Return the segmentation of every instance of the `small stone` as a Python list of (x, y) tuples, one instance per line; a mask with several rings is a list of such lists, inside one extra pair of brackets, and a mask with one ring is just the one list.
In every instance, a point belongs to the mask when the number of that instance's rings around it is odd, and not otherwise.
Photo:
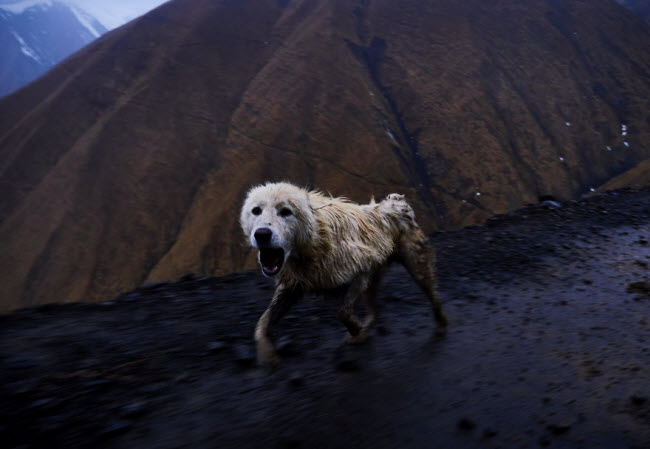
[(255, 360), (255, 355), (253, 350), (249, 346), (245, 345), (238, 345), (233, 348), (233, 350), (237, 363), (243, 366), (249, 366), (253, 364)]
[(570, 430), (571, 426), (570, 424), (563, 423), (561, 424), (551, 424), (547, 426), (547, 430), (548, 430), (555, 435), (559, 435), (567, 433)]
[(229, 346), (225, 343), (220, 341), (215, 341), (210, 343), (209, 343), (207, 348), (209, 352), (219, 352), (223, 350)]
[(457, 424), (458, 428), (464, 431), (469, 431), (473, 430), (476, 426), (476, 423), (475, 423), (471, 420), (467, 418), (463, 418), (459, 420)]
[(122, 415), (126, 417), (133, 417), (141, 415), (145, 413), (146, 409), (147, 403), (143, 401), (137, 401), (139, 402), (134, 402), (125, 406), (121, 408)]
[(638, 282), (630, 283), (625, 290), (629, 293), (633, 293), (637, 295), (637, 300), (644, 299), (650, 299), (650, 282), (646, 282), (640, 281), (642, 282)]
[(630, 397), (630, 401), (636, 406), (640, 406), (647, 402), (647, 398), (639, 395), (633, 395)]
[(109, 381), (104, 379), (93, 379), (95, 380), (91, 380), (84, 382), (83, 386), (93, 389), (98, 389), (105, 386), (109, 384)]
[(37, 400), (33, 402), (32, 402), (30, 406), (34, 408), (39, 408), (47, 405), (51, 403), (54, 400), (51, 398), (45, 398), (43, 399)]
[(547, 201), (543, 201), (541, 204), (542, 207), (554, 209), (563, 207), (561, 205), (561, 204), (555, 201), (549, 200), (545, 200)]
[(115, 434), (119, 434), (128, 431), (132, 425), (131, 421), (121, 420), (116, 420), (110, 422), (102, 431), (103, 434), (111, 435)]
[(304, 385), (304, 379), (302, 375), (303, 374), (296, 372), (298, 373), (293, 373), (289, 378), (289, 382), (292, 386), (297, 387)]
[(195, 279), (195, 277), (194, 273), (190, 273), (187, 273), (180, 277), (179, 282), (186, 282), (191, 281)]

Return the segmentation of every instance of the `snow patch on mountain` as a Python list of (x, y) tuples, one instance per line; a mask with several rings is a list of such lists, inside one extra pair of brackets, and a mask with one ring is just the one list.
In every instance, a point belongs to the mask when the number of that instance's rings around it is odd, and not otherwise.
[(70, 9), (80, 23), (96, 38), (100, 37), (102, 33), (101, 33), (93, 26), (92, 22), (93, 22), (92, 18), (88, 16), (88, 14), (81, 10), (77, 7), (73, 5), (69, 5)]
[(21, 52), (35, 61), (40, 64), (42, 63), (41, 59), (38, 56), (26, 43), (19, 34), (12, 30), (11, 33), (16, 39), (20, 45)]
[(49, 7), (53, 5), (53, 0), (34, 0), (10, 1), (4, 0), (6, 1), (0, 1), (0, 9), (10, 12), (14, 14), (21, 14), (27, 9), (34, 7), (40, 7), (45, 8)]

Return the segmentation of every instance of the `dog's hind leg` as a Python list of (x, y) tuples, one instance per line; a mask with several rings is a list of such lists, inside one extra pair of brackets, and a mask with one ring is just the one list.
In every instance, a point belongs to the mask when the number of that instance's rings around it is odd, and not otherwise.
[(346, 291), (342, 305), (337, 314), (337, 318), (347, 327), (349, 333), (346, 338), (349, 343), (360, 343), (364, 338), (361, 332), (364, 326), (354, 313), (354, 306), (361, 295), (368, 289), (369, 275), (365, 273), (358, 276), (351, 282)]
[(268, 335), (270, 325), (278, 321), (297, 300), (302, 296), (299, 291), (290, 289), (280, 286), (279, 285), (275, 292), (272, 300), (265, 312), (259, 319), (255, 329), (255, 337), (258, 363), (270, 366), (272, 368), (278, 365), (278, 359), (273, 345)]
[(418, 227), (411, 231), (403, 233), (400, 238), (399, 249), (399, 256), (403, 264), (419, 286), (427, 296), (430, 302), (436, 321), (439, 326), (445, 327), (448, 323), (447, 317), (443, 312), (437, 294), (435, 287), (435, 254), (423, 232)]
[(368, 335), (372, 327), (375, 323), (380, 313), (377, 297), (379, 286), (382, 277), (385, 272), (385, 267), (381, 267), (373, 273), (369, 280), (368, 287), (365, 294), (368, 308), (368, 314), (364, 320), (361, 332), (362, 335)]

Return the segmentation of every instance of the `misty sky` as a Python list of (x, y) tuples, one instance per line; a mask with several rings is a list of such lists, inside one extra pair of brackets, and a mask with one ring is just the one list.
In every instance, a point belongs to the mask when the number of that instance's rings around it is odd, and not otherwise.
[(148, 11), (165, 2), (167, 0), (112, 0), (108, 1), (104, 0), (72, 0), (70, 1), (86, 9), (90, 12), (100, 8), (106, 11), (110, 11), (119, 16), (124, 17), (134, 18)]

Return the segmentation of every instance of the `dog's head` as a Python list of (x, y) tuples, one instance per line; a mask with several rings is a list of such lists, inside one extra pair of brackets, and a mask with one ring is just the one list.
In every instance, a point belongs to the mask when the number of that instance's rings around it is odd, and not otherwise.
[(268, 183), (263, 185), (252, 188), (248, 193), (241, 211), (240, 220), (243, 231), (252, 247), (258, 249), (258, 259), (264, 275), (271, 277), (278, 275), (284, 267), (291, 254), (307, 242), (312, 237), (314, 217), (310, 207), (308, 194), (306, 190), (287, 183)]

